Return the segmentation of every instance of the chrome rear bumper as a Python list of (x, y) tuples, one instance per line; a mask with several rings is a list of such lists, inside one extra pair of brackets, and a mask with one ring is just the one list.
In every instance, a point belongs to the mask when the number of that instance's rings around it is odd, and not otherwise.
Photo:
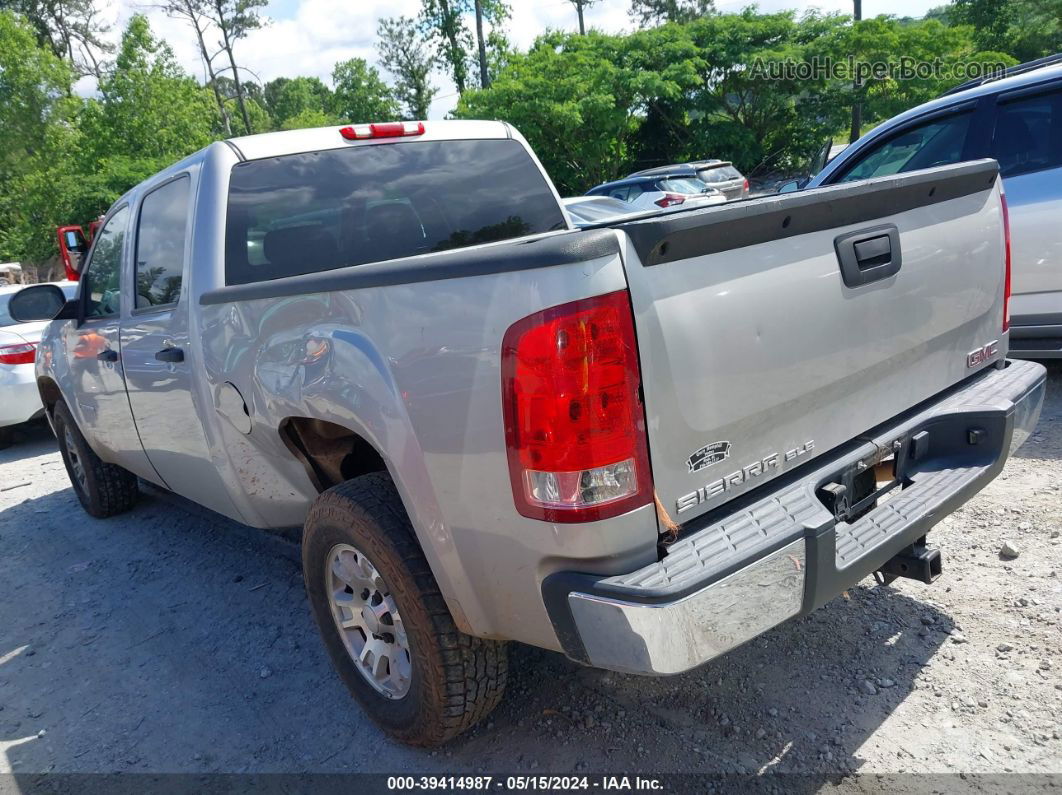
[[(812, 611), (874, 571), (979, 491), (998, 474), (1010, 453), (1023, 443), (1037, 423), (1044, 394), (1045, 369), (1037, 363), (1012, 361), (1005, 368), (987, 370), (952, 391), (867, 434), (863, 439), (814, 461), (743, 499), (726, 515), (686, 531), (664, 559), (629, 574), (609, 577), (563, 572), (551, 575), (543, 582), (543, 597), (567, 656), (593, 666), (634, 673), (665, 675), (687, 671), (798, 615)], [(914, 449), (916, 436), (919, 453), (905, 465), (904, 488), (851, 523), (839, 521), (815, 494), (839, 472), (883, 449)]]

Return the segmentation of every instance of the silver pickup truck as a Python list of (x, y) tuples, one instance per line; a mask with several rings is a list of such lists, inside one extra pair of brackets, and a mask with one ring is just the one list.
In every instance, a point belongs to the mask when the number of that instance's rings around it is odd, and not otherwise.
[(1007, 360), (1008, 238), (997, 164), (986, 160), (575, 231), (528, 144), (504, 122), (381, 123), (268, 134), (216, 143), (134, 188), (112, 207), (87, 257), (76, 301), (47, 286), (27, 288), (11, 301), (21, 319), (53, 317), (37, 355), (38, 386), (78, 500), (96, 518), (131, 508), (140, 478), (253, 527), (302, 527), (303, 574), (313, 613), (338, 673), (370, 715), (393, 736), (414, 744), (439, 744), (475, 723), (498, 703), (507, 679), (506, 640), (537, 645), (591, 666), (658, 676), (686, 671), (830, 599), (869, 574), (931, 581), (941, 572), (940, 553), (925, 543), (928, 530), (992, 479), (1038, 421), (1046, 376), (1040, 364)]

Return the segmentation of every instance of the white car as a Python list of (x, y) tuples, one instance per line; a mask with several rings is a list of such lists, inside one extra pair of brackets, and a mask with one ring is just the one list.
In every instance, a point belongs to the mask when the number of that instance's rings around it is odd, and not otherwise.
[(588, 191), (587, 196), (606, 196), (625, 202), (632, 210), (641, 212), (680, 207), (686, 208), (707, 206), (726, 203), (726, 198), (722, 193), (691, 174), (682, 173), (631, 177), (597, 186)]
[[(37, 346), (46, 322), (17, 323), (6, 310), (10, 298), (25, 286), (24, 285), (0, 285), (0, 447), (6, 446), (10, 441), (12, 427), (44, 415), (35, 377), (35, 362)], [(69, 299), (76, 295), (78, 282), (64, 281), (55, 283)]]

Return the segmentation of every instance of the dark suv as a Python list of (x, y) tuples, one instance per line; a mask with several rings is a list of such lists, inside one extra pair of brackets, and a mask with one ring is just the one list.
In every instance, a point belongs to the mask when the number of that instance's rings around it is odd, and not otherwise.
[(884, 122), (843, 151), (806, 185), (809, 189), (988, 157), (997, 160), (1004, 183), (1011, 227), (1013, 272), (1010, 338), (1010, 355), (1031, 358), (1062, 358), (1062, 236), (1057, 225), (1062, 213), (1062, 54), (1009, 69), (1002, 78), (962, 84), (941, 97)]

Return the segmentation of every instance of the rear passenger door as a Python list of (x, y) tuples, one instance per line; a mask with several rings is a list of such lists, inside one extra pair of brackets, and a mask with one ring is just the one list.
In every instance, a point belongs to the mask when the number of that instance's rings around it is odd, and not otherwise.
[(144, 451), (168, 489), (217, 511), (232, 514), (234, 510), (214, 467), (193, 392), (192, 364), (189, 360), (189, 303), (185, 289), (189, 264), (193, 175), (187, 172), (153, 188), (143, 196), (138, 208), (133, 244), (133, 306), (121, 325), (121, 342), (129, 402)]
[(1031, 299), (1035, 304), (1025, 305), (1026, 298), (1017, 297), (1012, 305), (1012, 315), (1041, 315), (1048, 307), (1062, 318), (1062, 239), (1057, 226), (1062, 215), (1062, 90), (1056, 81), (1053, 86), (1041, 86), (1002, 94), (997, 98), (994, 128), (989, 155), (999, 162), (1010, 211), (1013, 265), (1013, 291), (1016, 296), (1057, 292), (1047, 303)]

